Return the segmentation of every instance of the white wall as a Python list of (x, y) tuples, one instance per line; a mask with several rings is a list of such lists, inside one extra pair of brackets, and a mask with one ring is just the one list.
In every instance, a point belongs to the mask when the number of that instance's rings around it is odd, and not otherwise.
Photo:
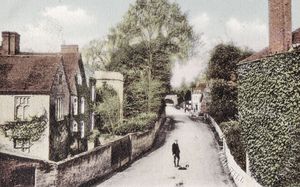
[(198, 106), (197, 109), (198, 113), (199, 111), (200, 113), (201, 105), (200, 101), (202, 94), (192, 94), (192, 106), (194, 110), (196, 108), (196, 104)]
[[(15, 119), (15, 96), (30, 96), (28, 112), (29, 116), (40, 115), (44, 114), (44, 111), (46, 111), (48, 119), (47, 127), (44, 133), (44, 134), (40, 140), (36, 142), (34, 142), (30, 149), (30, 153), (24, 152), (24, 153), (44, 159), (48, 159), (49, 157), (49, 111), (50, 107), (49, 105), (50, 97), (47, 95), (0, 95), (0, 124), (5, 124), (5, 122), (10, 121), (14, 121)], [(6, 137), (1, 133), (0, 136), (0, 149), (5, 149), (19, 152), (23, 152), (21, 150), (13, 148), (13, 141)]]

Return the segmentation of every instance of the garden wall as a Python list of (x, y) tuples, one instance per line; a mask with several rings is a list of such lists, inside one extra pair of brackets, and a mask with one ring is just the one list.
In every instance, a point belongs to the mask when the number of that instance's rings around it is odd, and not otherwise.
[(22, 155), (17, 155), (2, 153), (0, 153), (0, 169), (1, 173), (0, 178), (0, 186), (13, 186), (20, 183), (20, 185), (26, 185), (21, 181), (25, 181), (27, 186), (51, 186), (66, 187), (77, 186), (88, 183), (90, 181), (104, 176), (130, 163), (143, 153), (151, 149), (160, 128), (160, 126), (165, 122), (164, 118), (155, 123), (155, 128), (149, 131), (142, 133), (133, 133), (108, 144), (98, 147), (94, 149), (77, 155), (71, 158), (66, 159), (59, 162), (54, 162), (37, 159), (29, 158)]
[(110, 145), (96, 148), (94, 150), (77, 155), (74, 157), (57, 163), (57, 186), (69, 187), (76, 186), (83, 183), (95, 178), (101, 177), (108, 173), (112, 171), (111, 162), (111, 150), (112, 146)]
[(239, 78), (238, 91), (239, 115), (243, 138), (246, 145), (246, 151), (248, 152), (251, 172), (257, 181), (264, 186), (300, 186), (300, 180), (300, 116), (300, 52), (290, 52), (275, 55), (255, 61), (241, 63), (238, 68)]

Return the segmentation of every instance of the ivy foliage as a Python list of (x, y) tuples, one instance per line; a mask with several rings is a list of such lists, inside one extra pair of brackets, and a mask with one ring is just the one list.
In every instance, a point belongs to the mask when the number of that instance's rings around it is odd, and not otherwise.
[(229, 122), (224, 122), (220, 124), (220, 127), (225, 136), (226, 142), (228, 145), (236, 161), (243, 170), (246, 170), (246, 162), (245, 157), (246, 159), (245, 149), (243, 143), (240, 143), (244, 141), (243, 140), (242, 138), (240, 125), (238, 121), (227, 121)]
[(279, 54), (268, 57), (255, 62), (240, 64), (238, 71), (239, 73), (239, 93), (238, 97), (240, 122), (242, 129), (242, 133), (249, 155), (251, 170), (255, 178), (264, 186), (300, 186), (300, 105), (300, 52), (293, 52), (291, 53)]
[(18, 119), (15, 121), (11, 121), (7, 122), (3, 125), (1, 125), (1, 129), (4, 133), (7, 136), (11, 139), (23, 139), (28, 140), (31, 142), (35, 142), (39, 140), (43, 135), (44, 132), (47, 127), (48, 119), (46, 110), (41, 116), (34, 116), (29, 120), (22, 120)]

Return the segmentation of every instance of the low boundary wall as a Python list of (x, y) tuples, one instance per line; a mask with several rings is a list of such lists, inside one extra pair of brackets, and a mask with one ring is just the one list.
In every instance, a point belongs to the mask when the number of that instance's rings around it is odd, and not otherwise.
[(255, 179), (250, 176), (244, 171), (239, 166), (234, 159), (228, 146), (224, 135), (220, 127), (219, 126), (211, 116), (207, 115), (206, 117), (208, 118), (211, 124), (215, 129), (218, 137), (222, 142), (223, 147), (222, 150), (220, 157), (221, 157), (221, 161), (223, 165), (228, 167), (230, 174), (232, 177), (237, 187), (244, 187), (248, 186), (255, 187), (261, 187), (261, 186)]
[(20, 176), (16, 176), (15, 172), (23, 168), (23, 171), (34, 171), (29, 173), (27, 177), (26, 186), (49, 186), (68, 187), (79, 186), (95, 179), (103, 177), (133, 161), (144, 153), (151, 149), (158, 134), (160, 127), (165, 121), (163, 116), (155, 123), (155, 127), (151, 130), (144, 132), (132, 133), (106, 145), (101, 146), (89, 151), (82, 153), (70, 158), (57, 162), (52, 162), (52, 161), (29, 158), (22, 155), (16, 155), (9, 153), (0, 153), (0, 186), (6, 186), (24, 185), (26, 184), (16, 184), (21, 183), (24, 177), (21, 172)]

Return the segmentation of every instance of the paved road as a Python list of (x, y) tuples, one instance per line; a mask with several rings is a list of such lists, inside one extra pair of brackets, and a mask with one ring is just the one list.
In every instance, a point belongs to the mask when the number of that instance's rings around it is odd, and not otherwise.
[[(223, 171), (218, 156), (218, 152), (212, 133), (205, 123), (196, 123), (190, 120), (184, 112), (167, 106), (167, 114), (172, 115), (177, 122), (175, 125), (175, 129), (167, 136), (165, 144), (163, 146), (134, 163), (127, 169), (117, 174), (97, 186), (102, 187), (153, 187), (157, 186), (162, 187), (189, 186), (194, 187), (218, 187), (233, 186), (227, 175)], [(189, 168), (186, 170), (178, 170), (173, 164), (171, 149), (172, 142), (177, 138), (181, 151), (181, 165), (189, 164)]]

